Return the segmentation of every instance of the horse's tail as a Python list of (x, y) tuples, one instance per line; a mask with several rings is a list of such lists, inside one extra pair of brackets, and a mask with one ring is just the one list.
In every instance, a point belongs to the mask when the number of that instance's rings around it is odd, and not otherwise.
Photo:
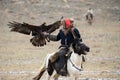
[(46, 71), (46, 67), (47, 66), (43, 65), (39, 74), (32, 79), (34, 80), (38, 80), (42, 77), (43, 73)]

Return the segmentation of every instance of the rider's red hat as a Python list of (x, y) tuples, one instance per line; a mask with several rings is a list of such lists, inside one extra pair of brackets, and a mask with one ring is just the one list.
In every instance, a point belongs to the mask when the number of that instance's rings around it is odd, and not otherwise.
[(71, 20), (69, 18), (65, 20), (66, 28), (69, 28), (71, 25)]

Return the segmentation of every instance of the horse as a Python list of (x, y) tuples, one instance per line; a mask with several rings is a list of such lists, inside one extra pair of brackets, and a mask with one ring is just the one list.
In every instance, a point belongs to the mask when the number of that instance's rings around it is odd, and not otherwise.
[(91, 13), (87, 13), (86, 18), (87, 21), (89, 25), (92, 25), (93, 19), (93, 14)]
[[(47, 55), (46, 60), (44, 64), (41, 68), (39, 74), (32, 79), (35, 80), (39, 80), (42, 76), (45, 71), (47, 71), (48, 75), (47, 80), (50, 80), (51, 75), (52, 76), (54, 69), (55, 71), (56, 72), (54, 76), (54, 80), (58, 80), (59, 76), (68, 76), (70, 75), (69, 71), (72, 70), (74, 71), (75, 69), (81, 71), (83, 67), (81, 63), (81, 67), (80, 69), (74, 65), (75, 61), (76, 63), (77, 58), (74, 57), (77, 57), (79, 54), (79, 58), (81, 55), (86, 55), (88, 51), (89, 53), (90, 49), (90, 48), (83, 43), (78, 39), (75, 39), (73, 43), (72, 44), (73, 51), (70, 50), (68, 46), (63, 46), (56, 52), (60, 52), (60, 55), (55, 55), (60, 57), (56, 60), (56, 61), (52, 63), (50, 60), (51, 56), (57, 53), (55, 52), (54, 52), (50, 54)], [(84, 57), (82, 57), (82, 58), (84, 62)], [(74, 60), (74, 63), (73, 62)]]

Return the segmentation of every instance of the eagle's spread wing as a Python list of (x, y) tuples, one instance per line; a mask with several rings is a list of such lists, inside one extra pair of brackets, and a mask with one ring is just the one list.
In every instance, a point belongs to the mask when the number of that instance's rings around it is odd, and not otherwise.
[(28, 35), (30, 35), (31, 31), (33, 36), (39, 34), (39, 31), (41, 31), (41, 27), (44, 27), (45, 25), (45, 23), (43, 23), (43, 24), (39, 26), (31, 25), (27, 23), (24, 22), (22, 23), (17, 22), (13, 21), (14, 22), (9, 22), (8, 26), (11, 26), (8, 28), (11, 28), (11, 31), (22, 33)]
[(53, 23), (54, 24), (46, 25), (46, 23), (44, 23), (41, 25), (40, 26), (32, 25), (29, 24), (24, 22), (22, 23), (17, 22), (13, 21), (14, 22), (9, 22), (8, 26), (11, 26), (8, 28), (11, 28), (11, 31), (18, 32), (23, 34), (30, 35), (32, 33), (33, 38), (29, 40), (31, 41), (30, 42), (35, 46), (39, 46), (37, 47), (42, 46), (44, 46), (46, 44), (46, 40), (48, 40), (47, 37), (42, 33), (45, 32), (52, 33), (53, 32), (61, 26), (61, 20), (63, 17), (58, 21), (57, 21)]

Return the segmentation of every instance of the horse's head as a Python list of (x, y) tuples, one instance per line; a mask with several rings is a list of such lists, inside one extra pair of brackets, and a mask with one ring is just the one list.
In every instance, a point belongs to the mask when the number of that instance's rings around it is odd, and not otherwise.
[(73, 47), (74, 52), (78, 54), (79, 55), (83, 54), (84, 55), (88, 54), (86, 53), (90, 51), (90, 48), (83, 43), (77, 38), (78, 39), (75, 39), (72, 45)]

